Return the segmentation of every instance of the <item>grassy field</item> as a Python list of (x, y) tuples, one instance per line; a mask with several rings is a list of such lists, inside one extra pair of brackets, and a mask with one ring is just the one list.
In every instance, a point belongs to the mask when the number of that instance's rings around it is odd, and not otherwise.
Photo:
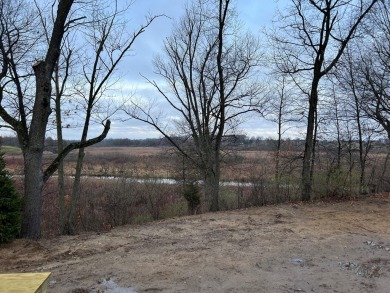
[(11, 146), (0, 146), (0, 153), (3, 153), (7, 155), (21, 155), (22, 153), (20, 148)]
[[(194, 176), (198, 176), (192, 167), (187, 164), (183, 166), (183, 159), (177, 155), (172, 148), (164, 147), (91, 147), (86, 149), (86, 155), (84, 161), (84, 175), (91, 176), (104, 176), (125, 177), (148, 178), (168, 178), (181, 179), (183, 172), (187, 175), (190, 173)], [(259, 177), (266, 177), (270, 178), (274, 175), (273, 162), (274, 153), (265, 151), (238, 151), (234, 152), (227, 152), (223, 157), (221, 172), (221, 179), (224, 181), (252, 181)], [(7, 151), (6, 155), (7, 168), (11, 174), (21, 175), (23, 171), (23, 158), (20, 151), (15, 152)], [(77, 151), (73, 151), (65, 160), (65, 171), (67, 175), (74, 175), (77, 157)], [(46, 153), (44, 154), (46, 166), (55, 158), (56, 154)], [(298, 162), (288, 162), (289, 166), (282, 166), (286, 169), (286, 173), (291, 173), (292, 169), (295, 169)]]
[(86, 149), (86, 154), (97, 155), (118, 154), (127, 155), (144, 156), (157, 155), (168, 152), (173, 152), (173, 149), (164, 147), (90, 147)]
[[(202, 189), (202, 177), (197, 170), (189, 165), (169, 147), (92, 147), (87, 149), (83, 167), (83, 174), (79, 213), (79, 231), (100, 231), (109, 227), (132, 223), (139, 223), (185, 215), (187, 211), (187, 204), (183, 196), (183, 179), (189, 180), (196, 179)], [(221, 210), (228, 210), (286, 202), (294, 202), (300, 200), (300, 179), (302, 160), (298, 152), (285, 152), (281, 154), (279, 177), (275, 179), (275, 151), (246, 151), (226, 152), (221, 163), (221, 184), (219, 196)], [(313, 178), (313, 199), (332, 198), (330, 199), (353, 198), (359, 194), (359, 179), (358, 158), (355, 154), (351, 161), (344, 157), (340, 168), (335, 168), (333, 154), (319, 153)], [(368, 157), (366, 172), (367, 192), (388, 191), (390, 174), (386, 164), (386, 154), (376, 153)], [(46, 184), (44, 190), (44, 214), (43, 219), (44, 233), (49, 236), (58, 233), (58, 224), (54, 219), (58, 219), (58, 191), (56, 174)], [(13, 175), (23, 175), (23, 156), (13, 148), (14, 152), (7, 152), (5, 158), (9, 172)], [(75, 173), (77, 152), (73, 151), (65, 160), (65, 173), (67, 174), (65, 191), (68, 197), (72, 192), (72, 177)], [(200, 212), (208, 211), (207, 196), (202, 193)], [(14, 176), (18, 190), (23, 194), (23, 177)], [(48, 165), (57, 155), (45, 152), (45, 164)], [(159, 181), (162, 177), (177, 180), (177, 184), (169, 184)]]

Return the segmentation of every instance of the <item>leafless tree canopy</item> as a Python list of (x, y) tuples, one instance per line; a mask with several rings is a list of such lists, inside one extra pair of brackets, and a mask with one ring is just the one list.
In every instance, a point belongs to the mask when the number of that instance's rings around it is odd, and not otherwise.
[[(142, 34), (156, 17), (151, 17), (134, 32), (128, 32), (127, 21), (120, 15), (130, 7), (121, 7), (117, 1), (110, 1), (110, 5), (102, 6), (101, 1), (84, 1), (63, 0), (52, 2), (52, 6), (40, 1), (0, 1), (0, 59), (1, 63), (0, 84), (0, 127), (6, 127), (16, 131), (24, 158), (25, 192), (24, 214), (22, 236), (35, 239), (40, 237), (40, 222), (43, 185), (60, 166), (65, 156), (75, 149), (80, 149), (80, 170), (82, 165), (83, 149), (104, 139), (110, 128), (109, 114), (102, 117), (102, 113), (107, 114), (111, 108), (104, 109), (99, 108), (99, 103), (113, 83), (112, 77), (119, 63), (128, 53), (138, 36)], [(43, 169), (43, 154), (45, 137), (53, 119), (56, 123), (58, 136), (62, 139), (62, 115), (72, 111), (78, 112), (84, 119), (83, 133), (79, 142), (72, 143), (65, 148), (60, 145), (58, 155), (44, 171)], [(88, 138), (88, 128), (95, 117), (104, 123), (104, 129), (98, 137)], [(80, 108), (65, 108), (64, 98), (72, 96), (73, 102), (79, 101)], [(50, 118), (52, 114), (51, 99), (55, 100), (55, 118)], [(76, 43), (82, 43), (85, 47), (77, 49)]]
[(386, 1), (376, 8), (366, 27), (367, 39), (364, 43), (366, 46), (357, 51), (355, 55), (354, 68), (359, 83), (357, 87), (365, 110), (368, 116), (380, 123), (380, 124), (387, 133), (387, 135), (390, 139), (390, 20), (389, 1)]
[(308, 97), (307, 127), (303, 162), (302, 179), (302, 199), (307, 201), (311, 199), (315, 156), (315, 146), (317, 138), (318, 122), (319, 85), (322, 78), (331, 72), (342, 56), (348, 44), (356, 35), (357, 29), (363, 20), (378, 1), (374, 0), (324, 0), (318, 1), (292, 0), (290, 8), (284, 13), (280, 13), (277, 28), (269, 36), (275, 50), (274, 58), (280, 71), (295, 76), (296, 83)]
[(171, 36), (164, 43), (164, 54), (154, 60), (155, 72), (161, 77), (163, 82), (148, 79), (174, 111), (177, 118), (175, 122), (177, 126), (174, 133), (191, 140), (193, 148), (193, 154), (189, 153), (176, 141), (172, 137), (172, 133), (168, 132), (158, 119), (158, 114), (153, 113), (151, 108), (135, 103), (131, 113), (128, 111), (132, 116), (153, 126), (165, 136), (186, 156), (192, 158), (202, 171), (206, 181), (213, 177), (214, 200), (210, 208), (218, 210), (219, 159), (222, 137), (233, 132), (240, 115), (250, 110), (259, 92), (259, 86), (254, 82), (253, 77), (254, 70), (259, 64), (259, 47), (258, 40), (250, 34), (243, 34), (235, 17), (235, 12), (229, 0), (223, 1), (195, 1), (187, 6), (184, 15), (176, 25)]
[[(273, 26), (265, 34), (270, 46), (264, 47), (256, 36), (245, 31), (239, 20), (234, 0), (191, 0), (186, 5), (182, 17), (175, 22), (170, 36), (165, 39), (161, 54), (153, 59), (155, 76), (144, 76), (154, 95), (117, 103), (110, 99), (118, 95), (117, 82), (122, 81), (119, 66), (130, 55), (134, 44), (159, 15), (146, 17), (144, 23), (135, 27), (129, 24), (128, 14), (132, 1), (75, 0), (27, 1), (0, 1), (0, 127), (16, 132), (24, 160), (24, 214), (22, 236), (39, 239), (43, 187), (54, 173), (58, 172), (60, 227), (61, 233), (72, 234), (76, 232), (77, 207), (79, 203), (85, 148), (103, 140), (110, 130), (110, 119), (123, 108), (127, 118), (145, 122), (158, 131), (181, 155), (182, 165), (189, 165), (202, 182), (205, 204), (212, 211), (219, 210), (221, 165), (224, 154), (224, 141), (237, 134), (241, 122), (253, 112), (277, 124), (273, 178), (278, 194), (283, 188), (284, 175), (290, 180), (294, 169), (301, 184), (293, 183), (302, 200), (314, 199), (313, 182), (321, 158), (326, 162), (326, 193), (332, 193), (329, 182), (345, 173), (345, 182), (353, 182), (355, 164), (359, 166), (359, 193), (368, 191), (367, 161), (374, 139), (386, 133), (390, 140), (390, 0), (291, 0), (278, 13)], [(286, 132), (298, 125), (305, 127), (302, 154), (297, 152), (287, 160), (283, 155), (283, 138)], [(78, 152), (69, 206), (65, 206), (63, 159), (73, 150)], [(56, 129), (57, 155), (51, 162), (44, 162), (43, 154), (47, 132)], [(65, 145), (65, 128), (80, 128), (80, 139)], [(265, 166), (257, 188), (264, 195)], [(91, 138), (91, 128), (97, 124), (101, 129), (101, 134)], [(265, 51), (269, 53), (267, 66), (263, 66)], [(385, 175), (389, 152), (381, 176)], [(266, 82), (259, 82), (264, 76), (268, 78)]]

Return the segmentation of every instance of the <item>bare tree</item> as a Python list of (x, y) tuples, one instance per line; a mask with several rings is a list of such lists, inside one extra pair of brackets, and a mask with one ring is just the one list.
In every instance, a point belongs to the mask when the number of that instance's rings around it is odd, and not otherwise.
[[(137, 30), (132, 33), (126, 31), (128, 23), (124, 18), (123, 13), (127, 11), (129, 7), (125, 7), (122, 11), (118, 8), (118, 4), (115, 0), (113, 11), (106, 11), (95, 8), (93, 12), (94, 18), (88, 27), (86, 33), (87, 43), (83, 46), (89, 50), (81, 61), (82, 65), (82, 77), (83, 83), (79, 83), (80, 87), (77, 87), (77, 92), (75, 95), (81, 97), (85, 111), (84, 123), (82, 133), (80, 140), (80, 144), (85, 144), (88, 136), (89, 128), (94, 118), (105, 121), (118, 110), (120, 106), (109, 107), (109, 105), (101, 105), (103, 97), (108, 97), (107, 89), (114, 84), (117, 80), (115, 73), (119, 63), (127, 56), (132, 48), (135, 41), (156, 18), (158, 16), (148, 17), (145, 24), (141, 25)], [(74, 234), (76, 225), (78, 204), (80, 195), (81, 180), (83, 161), (85, 154), (84, 148), (80, 147), (78, 153), (76, 170), (73, 186), (70, 209), (67, 211), (66, 224), (62, 233), (70, 234)], [(112, 99), (109, 103), (112, 105), (116, 103)]]
[[(364, 34), (365, 38), (359, 40), (359, 42), (343, 62), (342, 73), (340, 80), (341, 84), (350, 91), (359, 107), (361, 114), (360, 120), (367, 117), (378, 124), (380, 129), (385, 132), (388, 138), (390, 138), (390, 68), (389, 64), (390, 58), (390, 14), (389, 12), (390, 2), (387, 0), (378, 4), (369, 15), (368, 21), (362, 30)], [(384, 176), (389, 156), (388, 152), (382, 173), (378, 180), (378, 186), (383, 184)], [(361, 151), (361, 164), (365, 163), (366, 156)], [(371, 175), (368, 184), (372, 183), (373, 177), (377, 177)], [(375, 132), (378, 128), (374, 125), (371, 127)], [(374, 183), (375, 188), (373, 190), (379, 190)], [(373, 168), (372, 173), (373, 175), (376, 168)], [(363, 145), (363, 141), (359, 144)]]
[[(61, 49), (61, 54), (56, 66), (53, 78), (55, 93), (54, 97), (55, 105), (55, 117), (58, 146), (58, 154), (64, 150), (63, 135), (63, 128), (76, 127), (69, 124), (63, 125), (63, 114), (76, 118), (77, 124), (82, 124), (82, 134), (79, 142), (70, 144), (70, 146), (78, 144), (84, 145), (88, 140), (95, 143), (101, 140), (87, 139), (89, 130), (93, 123), (104, 124), (120, 107), (121, 102), (115, 100), (109, 92), (112, 87), (120, 78), (117, 72), (117, 67), (124, 58), (128, 56), (135, 41), (153, 21), (158, 16), (146, 17), (146, 23), (133, 32), (129, 32), (129, 22), (126, 18), (126, 14), (131, 7), (131, 3), (125, 4), (114, 1), (107, 6), (98, 1), (89, 1), (82, 18), (83, 22), (77, 24), (77, 30), (66, 31)], [(63, 156), (58, 163), (58, 179), (60, 222), (60, 231), (64, 234), (74, 234), (76, 230), (76, 220), (80, 191), (83, 162), (85, 154), (84, 147), (80, 147), (78, 153), (70, 205), (64, 206), (64, 183)], [(46, 28), (48, 22), (40, 12), (42, 23)]]
[(390, 13), (389, 9), (390, 5), (390, 1), (385, 1), (370, 17), (371, 21), (367, 29), (367, 34), (371, 37), (364, 47), (353, 61), (358, 65), (354, 67), (358, 80), (358, 88), (364, 110), (367, 115), (379, 123), (386, 132), (390, 140)]
[[(0, 51), (1, 55), (0, 94), (0, 115), (6, 126), (14, 130), (17, 134), (24, 158), (25, 189), (24, 202), (24, 211), (22, 225), (22, 235), (29, 238), (36, 239), (40, 237), (40, 220), (42, 200), (42, 187), (47, 178), (47, 170), (42, 172), (42, 159), (46, 129), (51, 110), (50, 104), (51, 96), (51, 80), (56, 62), (59, 56), (61, 42), (64, 33), (71, 20), (67, 21), (73, 0), (62, 0), (58, 4), (55, 22), (51, 31), (49, 45), (43, 48), (41, 40), (42, 33), (39, 27), (34, 9), (23, 1), (1, 1), (0, 12)], [(29, 90), (35, 79), (35, 93)], [(29, 69), (35, 57), (39, 57), (32, 67), (33, 71)], [(35, 56), (31, 56), (34, 49), (39, 53)]]
[(343, 57), (335, 73), (336, 80), (337, 84), (346, 96), (343, 100), (343, 102), (348, 108), (348, 119), (355, 122), (356, 135), (358, 142), (360, 180), (359, 192), (363, 193), (367, 192), (366, 171), (366, 166), (368, 155), (372, 145), (372, 137), (376, 134), (378, 126), (366, 115), (365, 111), (366, 103), (362, 100), (361, 85), (365, 83), (360, 80), (361, 76), (359, 73), (360, 72), (361, 56), (360, 47), (357, 43), (363, 40), (358, 40), (353, 46), (352, 48), (348, 48), (347, 52)]
[(346, 195), (346, 192), (357, 192), (354, 188), (353, 176), (356, 166), (356, 156), (358, 133), (353, 102), (350, 95), (334, 80), (328, 76), (325, 81), (327, 90), (323, 94), (320, 116), (319, 131), (319, 140), (317, 153), (320, 153), (318, 163), (324, 162), (325, 166), (319, 167), (319, 171), (326, 171), (326, 183), (323, 187), (323, 181), (319, 180), (322, 184), (315, 186), (318, 190), (323, 191), (325, 196), (329, 196)]
[(301, 122), (304, 111), (303, 111), (299, 101), (297, 93), (294, 88), (293, 83), (286, 74), (280, 74), (274, 73), (268, 84), (269, 86), (268, 91), (260, 107), (257, 111), (261, 114), (261, 116), (277, 125), (277, 133), (275, 159), (275, 179), (278, 191), (279, 191), (279, 187), (281, 171), (281, 154), (283, 139), (286, 132), (292, 128), (297, 127), (297, 124)]
[[(315, 136), (320, 81), (325, 76), (334, 68), (343, 54), (348, 43), (355, 35), (357, 28), (378, 0), (321, 0), (317, 1), (311, 0), (292, 0), (292, 4), (286, 13), (280, 15), (278, 31), (272, 34), (271, 37), (275, 45), (279, 68), (284, 72), (294, 75), (299, 85), (306, 93), (308, 100), (307, 129), (302, 174), (302, 200), (310, 200), (312, 195), (312, 185), (313, 177)], [(309, 80), (308, 85), (304, 80)]]
[[(96, 105), (97, 99), (103, 95), (105, 89), (110, 86), (109, 79), (119, 62), (128, 51), (135, 40), (151, 22), (153, 17), (133, 35), (126, 39), (127, 34), (120, 34), (117, 30), (119, 26), (115, 22), (117, 14), (112, 15), (104, 19), (85, 19), (85, 16), (74, 12), (79, 11), (85, 14), (88, 8), (94, 8), (96, 3), (89, 1), (81, 1), (75, 4), (73, 0), (53, 1), (52, 22), (48, 21), (36, 1), (35, 6), (25, 1), (1, 1), (0, 8), (0, 59), (1, 63), (0, 84), (0, 116), (3, 122), (0, 127), (8, 127), (16, 132), (24, 157), (24, 216), (22, 224), (22, 236), (33, 239), (40, 238), (40, 222), (42, 202), (42, 190), (45, 183), (59, 167), (62, 163), (64, 158), (74, 149), (81, 149), (80, 156), (83, 157), (83, 149), (104, 139), (110, 128), (110, 120), (104, 121), (104, 129), (99, 136), (92, 138), (87, 138), (88, 130), (92, 109)], [(52, 112), (51, 101), (53, 94), (53, 79), (56, 99), (56, 110), (59, 128), (61, 121), (60, 116), (61, 108), (60, 101), (64, 91), (63, 85), (67, 82), (66, 77), (69, 73), (66, 69), (61, 82), (58, 74), (61, 63), (59, 57), (66, 47), (62, 46), (65, 36), (76, 27), (80, 29), (80, 33), (86, 33), (81, 29), (88, 26), (97, 25), (94, 36), (95, 53), (93, 64), (89, 72), (85, 66), (84, 75), (89, 84), (88, 92), (85, 96), (87, 101), (84, 131), (80, 141), (71, 144), (64, 148), (60, 146), (58, 156), (43, 170), (43, 154), (45, 137), (50, 116)], [(69, 61), (72, 55), (69, 50), (63, 63), (65, 68), (69, 68)], [(99, 17), (104, 15), (95, 15)]]
[[(164, 136), (186, 157), (192, 160), (202, 173), (205, 185), (205, 193), (211, 211), (219, 210), (219, 192), (221, 149), (224, 136), (232, 132), (240, 115), (250, 109), (251, 101), (258, 93), (258, 87), (251, 79), (253, 71), (259, 63), (258, 57), (258, 41), (249, 34), (242, 35), (234, 16), (235, 12), (230, 0), (219, 0), (205, 1), (199, 0), (186, 7), (184, 15), (174, 29), (172, 35), (164, 42), (164, 56), (155, 59), (154, 64), (156, 73), (163, 79), (164, 83), (159, 83), (148, 78), (149, 83), (154, 86), (178, 117), (176, 121), (176, 129), (172, 132), (161, 123), (160, 116), (149, 107), (136, 102), (127, 112), (130, 116), (147, 123), (155, 128)], [(191, 143), (192, 149), (181, 147), (183, 141)], [(181, 140), (174, 138), (179, 136)]]

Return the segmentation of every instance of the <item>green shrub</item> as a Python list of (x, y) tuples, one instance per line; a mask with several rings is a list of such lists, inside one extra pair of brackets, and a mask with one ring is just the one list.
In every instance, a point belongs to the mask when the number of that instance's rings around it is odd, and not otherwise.
[(0, 243), (5, 243), (10, 242), (18, 235), (20, 228), (21, 208), (21, 204), (20, 199), (16, 191), (12, 181), (9, 176), (5, 170), (5, 165), (3, 156), (0, 152)]
[(134, 224), (144, 224), (153, 221), (153, 217), (151, 215), (147, 214), (140, 214), (133, 217), (131, 223)]
[(183, 216), (187, 215), (187, 209), (186, 202), (183, 200), (177, 202), (168, 204), (166, 205), (161, 214), (161, 219), (165, 219)]
[(219, 192), (220, 200), (220, 210), (230, 210), (237, 209), (238, 207), (238, 196), (236, 192), (227, 186), (225, 186), (220, 188), (220, 194)]
[(188, 205), (188, 209), (190, 214), (196, 214), (201, 202), (200, 201), (201, 195), (199, 187), (196, 183), (191, 182), (191, 183), (186, 184), (184, 187), (183, 195), (186, 200)]

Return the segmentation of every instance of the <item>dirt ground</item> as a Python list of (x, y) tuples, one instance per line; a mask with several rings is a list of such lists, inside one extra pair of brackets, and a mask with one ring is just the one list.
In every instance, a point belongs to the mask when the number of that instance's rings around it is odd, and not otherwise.
[(146, 225), (117, 227), (106, 233), (90, 233), (74, 236), (45, 239), (37, 242), (18, 240), (11, 244), (0, 246), (0, 272), (25, 272), (48, 271), (52, 272), (49, 284), (49, 292), (269, 292), (390, 292), (390, 197), (387, 193), (357, 200), (340, 202), (320, 202), (305, 204), (289, 204), (199, 215), (154, 222)]

